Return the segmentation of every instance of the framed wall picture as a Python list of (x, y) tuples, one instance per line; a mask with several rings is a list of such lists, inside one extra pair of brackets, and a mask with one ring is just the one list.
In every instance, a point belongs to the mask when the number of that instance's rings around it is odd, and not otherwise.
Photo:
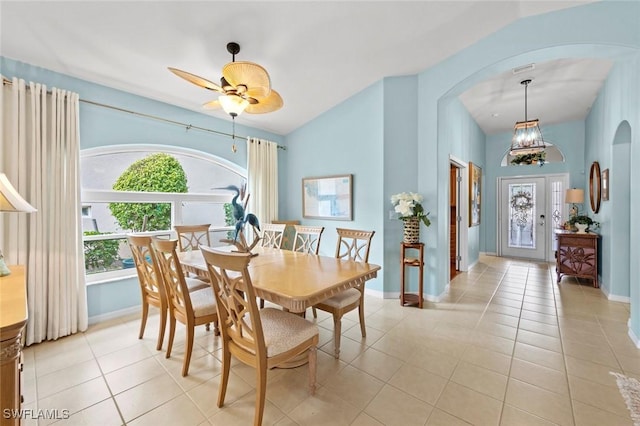
[(602, 173), (601, 181), (602, 191), (602, 200), (607, 201), (609, 200), (609, 169), (605, 169)]
[(482, 169), (471, 162), (469, 164), (469, 226), (471, 227), (480, 225), (481, 219), (481, 204), (482, 190), (481, 185), (482, 173)]
[(302, 178), (302, 209), (304, 218), (338, 220), (352, 220), (353, 215), (352, 206), (352, 198), (353, 174), (333, 176)]

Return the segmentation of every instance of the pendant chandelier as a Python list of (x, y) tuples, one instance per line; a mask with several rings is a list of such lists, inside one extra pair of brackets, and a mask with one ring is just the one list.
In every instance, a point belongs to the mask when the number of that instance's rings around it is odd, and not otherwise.
[(532, 80), (528, 79), (521, 82), (521, 84), (525, 86), (525, 120), (516, 123), (514, 127), (514, 133), (509, 154), (513, 156), (542, 153), (545, 149), (545, 145), (539, 126), (539, 119), (528, 120), (527, 115), (527, 89)]

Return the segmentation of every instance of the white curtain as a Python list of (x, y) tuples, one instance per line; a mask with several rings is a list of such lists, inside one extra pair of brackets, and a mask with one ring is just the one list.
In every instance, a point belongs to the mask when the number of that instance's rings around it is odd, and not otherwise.
[(256, 215), (261, 223), (269, 223), (278, 218), (278, 145), (274, 142), (256, 138), (247, 138), (248, 192), (250, 195), (247, 211)]
[(27, 324), (26, 345), (64, 336), (86, 330), (88, 323), (81, 221), (79, 158), (79, 94), (53, 88), (47, 94), (47, 87), (37, 83), (30, 83), (14, 78), (11, 85), (4, 85), (0, 105), (2, 114), (0, 166), (20, 194), (39, 211), (31, 214), (6, 213), (1, 216), (0, 243), (8, 264), (26, 264), (29, 320)]

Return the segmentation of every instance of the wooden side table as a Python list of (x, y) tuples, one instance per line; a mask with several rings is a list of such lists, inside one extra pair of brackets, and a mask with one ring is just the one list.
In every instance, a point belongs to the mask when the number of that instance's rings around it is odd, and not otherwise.
[(569, 275), (584, 278), (589, 278), (593, 280), (593, 286), (599, 288), (598, 277), (598, 248), (600, 235), (592, 232), (582, 233), (578, 233), (561, 230), (554, 230), (557, 240), (556, 263), (557, 282), (559, 283), (563, 275)]
[[(402, 306), (418, 306), (421, 310), (423, 306), (423, 285), (424, 263), (424, 243), (409, 243), (401, 242), (401, 287), (400, 300)], [(419, 268), (419, 287), (418, 294), (408, 293), (405, 292), (405, 267), (415, 267)], [(408, 249), (410, 254), (412, 251), (417, 250), (418, 257), (410, 257), (407, 253)]]

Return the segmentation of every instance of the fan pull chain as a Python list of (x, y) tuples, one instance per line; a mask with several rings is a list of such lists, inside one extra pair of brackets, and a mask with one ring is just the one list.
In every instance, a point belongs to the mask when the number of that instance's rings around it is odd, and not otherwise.
[(234, 141), (231, 148), (232, 152), (235, 153), (237, 152), (237, 148), (235, 142), (235, 117), (232, 113), (232, 140)]

